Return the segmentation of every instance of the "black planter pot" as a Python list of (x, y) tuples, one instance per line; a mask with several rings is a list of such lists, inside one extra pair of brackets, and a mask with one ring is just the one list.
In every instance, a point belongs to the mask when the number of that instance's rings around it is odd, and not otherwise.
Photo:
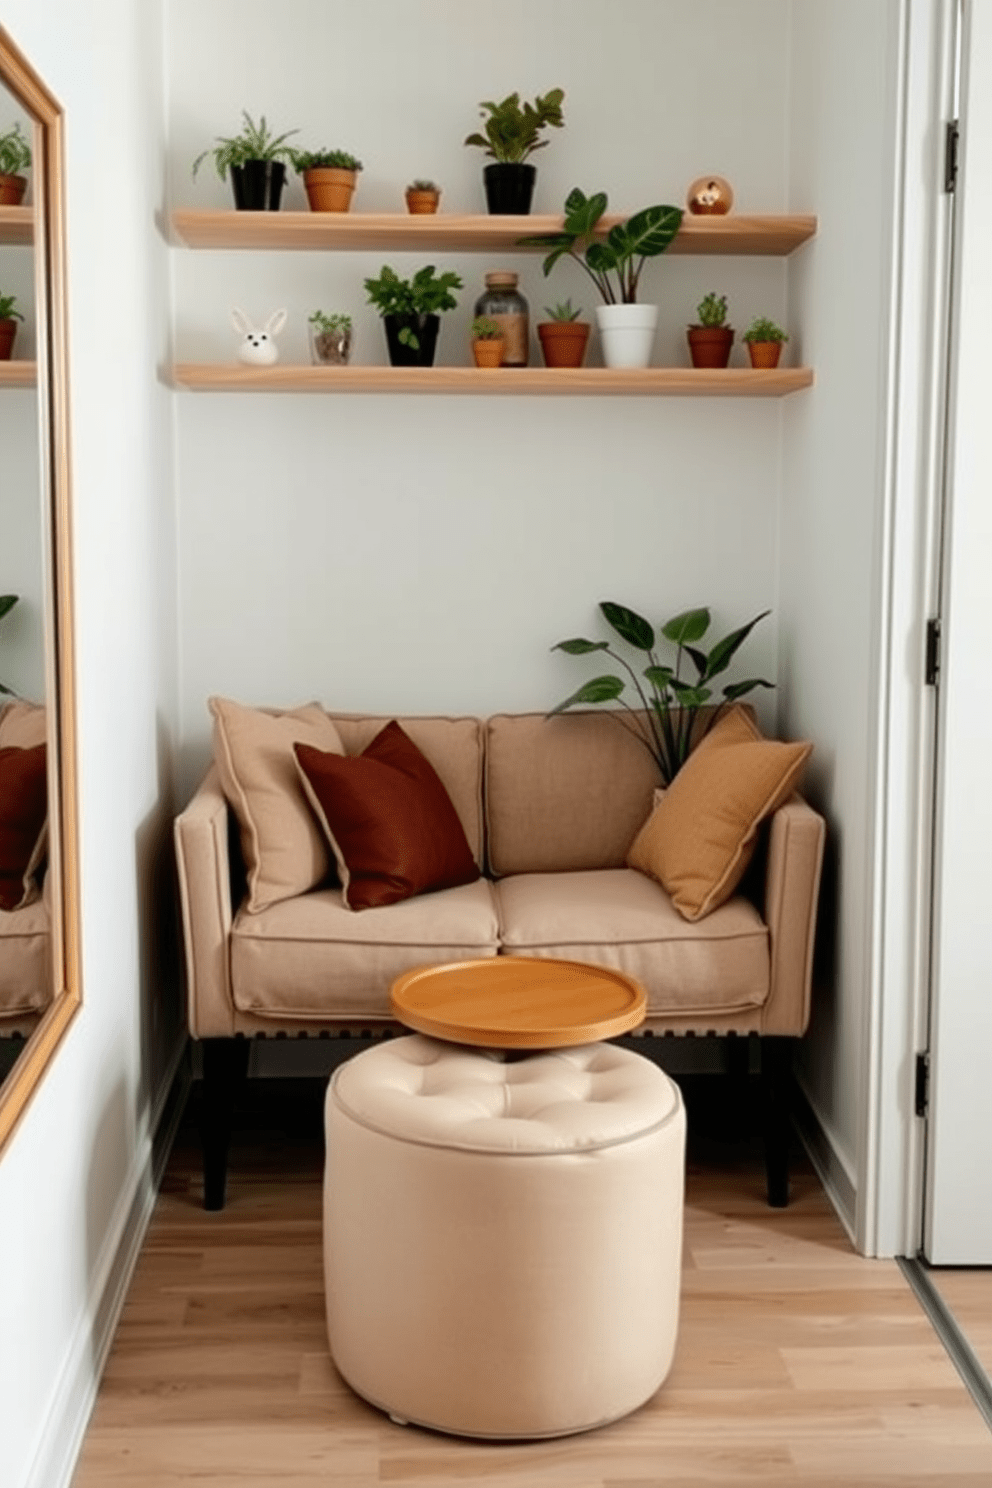
[(248, 160), (241, 166), (230, 166), (236, 210), (279, 210), (281, 195), (286, 177), (286, 168), (284, 162), (267, 160)]
[[(386, 315), (382, 317), (385, 331), (390, 362), (393, 366), (433, 366), (441, 316), (437, 314), (414, 314), (409, 315)], [(399, 339), (400, 331), (408, 327), (416, 336), (420, 346), (414, 348)]]
[(484, 167), (483, 174), (489, 215), (529, 215), (536, 177), (536, 167), (530, 164), (515, 162), (495, 162)]

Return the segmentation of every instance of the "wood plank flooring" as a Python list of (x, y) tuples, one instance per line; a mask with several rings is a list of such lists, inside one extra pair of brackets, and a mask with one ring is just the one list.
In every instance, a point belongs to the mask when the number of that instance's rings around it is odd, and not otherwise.
[(397, 1426), (353, 1395), (338, 1376), (327, 1353), (322, 1285), (320, 1088), (317, 1081), (287, 1125), (273, 1080), (254, 1083), (273, 1087), (271, 1105), (251, 1118), (236, 1147), (227, 1210), (215, 1215), (202, 1211), (195, 1127), (190, 1120), (180, 1133), (112, 1351), (74, 1481), (74, 1488), (252, 1488), (400, 1484), (472, 1488), (698, 1488), (704, 1485), (888, 1488), (988, 1487), (992, 1482), (992, 1438), (894, 1263), (865, 1261), (854, 1253), (810, 1169), (800, 1162), (789, 1209), (768, 1210), (754, 1143), (712, 1134), (690, 1104), (690, 1145), (680, 1334), (673, 1372), (651, 1403), (619, 1423), (585, 1435), (543, 1443), (484, 1444)]
[(929, 1269), (929, 1278), (949, 1309), (986, 1373), (992, 1379), (992, 1268), (934, 1268)]

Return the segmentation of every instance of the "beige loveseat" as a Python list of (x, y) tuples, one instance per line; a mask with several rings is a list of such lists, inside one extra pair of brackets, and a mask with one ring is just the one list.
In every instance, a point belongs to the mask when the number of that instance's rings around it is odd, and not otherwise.
[[(441, 776), (483, 876), (474, 882), (356, 913), (344, 905), (341, 889), (331, 882), (250, 912), (235, 828), (215, 764), (175, 824), (185, 944), (190, 1032), (206, 1043), (208, 1103), (220, 1125), (204, 1156), (221, 1170), (208, 1180), (208, 1205), (223, 1204), (225, 1128), (232, 1039), (237, 1035), (310, 1034), (390, 1026), (389, 989), (394, 977), (414, 966), (498, 955), (564, 958), (604, 964), (634, 975), (646, 989), (650, 1032), (757, 1035), (773, 1043), (802, 1035), (809, 1019), (811, 968), (825, 822), (796, 794), (773, 814), (739, 892), (698, 921), (685, 920), (657, 881), (625, 865), (628, 849), (651, 810), (660, 778), (650, 754), (613, 717), (590, 710), (547, 719), (541, 714), (402, 718), (398, 721)], [(360, 754), (389, 718), (331, 714), (347, 755)], [(784, 1175), (769, 1172), (771, 1201), (784, 1203)]]
[[(47, 872), (47, 840), (45, 772), (46, 708), (17, 698), (0, 706), (0, 763), (4, 772), (0, 784), (0, 841), (3, 872), (7, 875), (0, 898), (0, 1037), (29, 1036), (53, 997), (53, 979), (50, 893)], [(13, 757), (32, 761), (29, 774), (13, 764)], [(17, 821), (12, 827), (5, 816), (8, 808)]]

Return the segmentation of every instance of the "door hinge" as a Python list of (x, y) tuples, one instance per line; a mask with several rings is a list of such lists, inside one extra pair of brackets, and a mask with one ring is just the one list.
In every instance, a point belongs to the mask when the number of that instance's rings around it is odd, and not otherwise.
[(928, 1051), (923, 1051), (916, 1054), (915, 1077), (915, 1094), (914, 1107), (916, 1116), (923, 1118), (928, 1115), (930, 1084), (930, 1056)]
[(945, 128), (944, 165), (944, 182), (943, 189), (945, 193), (953, 193), (956, 188), (959, 160), (960, 127), (957, 119), (946, 122)]
[(925, 683), (929, 686), (936, 686), (939, 676), (941, 656), (941, 623), (939, 618), (932, 618), (927, 621), (926, 630)]

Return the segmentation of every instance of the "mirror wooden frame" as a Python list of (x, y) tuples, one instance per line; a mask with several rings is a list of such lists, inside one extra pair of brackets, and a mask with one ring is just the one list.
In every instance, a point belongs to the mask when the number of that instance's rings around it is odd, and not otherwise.
[(45, 652), (48, 708), (49, 872), (52, 877), (53, 998), (0, 1088), (0, 1153), (8, 1142), (81, 1003), (73, 614), (71, 560), (71, 504), (66, 286), (63, 113), (57, 101), (6, 31), (0, 26), (0, 81), (34, 121), (32, 148), (34, 261), (41, 502), (45, 533), (46, 577)]

